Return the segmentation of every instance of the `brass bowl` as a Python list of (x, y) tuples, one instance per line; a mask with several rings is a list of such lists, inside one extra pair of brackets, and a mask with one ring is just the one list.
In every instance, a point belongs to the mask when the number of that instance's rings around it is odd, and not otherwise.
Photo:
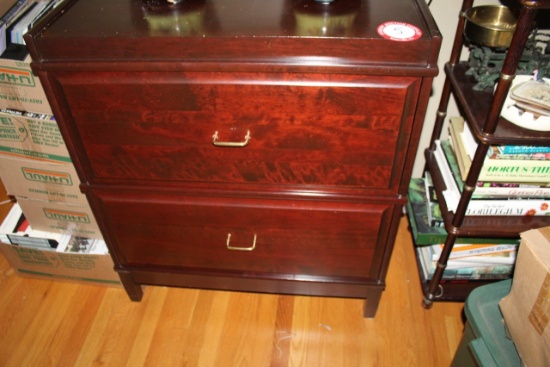
[(506, 48), (510, 45), (517, 21), (517, 17), (506, 6), (489, 5), (485, 6), (472, 7), (465, 12), (465, 24), (464, 35), (470, 42), (480, 46), (484, 46), (498, 48)]

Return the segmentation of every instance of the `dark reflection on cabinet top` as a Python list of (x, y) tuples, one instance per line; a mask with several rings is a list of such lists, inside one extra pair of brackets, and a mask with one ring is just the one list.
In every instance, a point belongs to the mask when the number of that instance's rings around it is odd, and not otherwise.
[[(57, 13), (33, 29), (27, 37), (36, 60), (41, 61), (60, 59), (87, 60), (116, 60), (121, 59), (162, 60), (178, 58), (189, 60), (263, 59), (267, 61), (292, 62), (291, 58), (308, 56), (337, 58), (354, 63), (359, 61), (420, 64), (425, 68), (428, 60), (433, 59), (435, 38), (439, 42), (440, 35), (425, 5), (419, 6), (420, 0), (337, 0), (329, 4), (320, 4), (312, 0), (188, 0), (174, 6), (163, 0), (70, 0)], [(381, 33), (380, 27), (393, 24), (404, 26), (407, 32), (417, 31), (412, 37), (403, 41)], [(33, 51), (40, 48), (40, 54)]]

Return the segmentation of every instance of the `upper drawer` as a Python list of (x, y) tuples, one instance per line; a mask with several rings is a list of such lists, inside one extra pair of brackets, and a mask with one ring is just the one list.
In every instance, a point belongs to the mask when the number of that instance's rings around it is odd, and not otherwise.
[(409, 77), (376, 77), (349, 75), (310, 75), (292, 74), (145, 72), (93, 72), (89, 73), (58, 73), (53, 76), (67, 106), (60, 105), (63, 121), (70, 131), (88, 180), (94, 182), (117, 179), (195, 182), (316, 185), (381, 189), (395, 189), (403, 170), (415, 108), (420, 79)]

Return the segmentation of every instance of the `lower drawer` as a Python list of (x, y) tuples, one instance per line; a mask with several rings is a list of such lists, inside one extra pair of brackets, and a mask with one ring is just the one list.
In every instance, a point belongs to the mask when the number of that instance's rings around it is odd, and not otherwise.
[(91, 195), (100, 210), (99, 214), (106, 224), (111, 249), (119, 259), (122, 266), (129, 266), (210, 271), (244, 273), (256, 275), (290, 274), (298, 280), (310, 277), (342, 277), (377, 278), (386, 244), (395, 204), (378, 204), (231, 198), (194, 197), (160, 194), (137, 195), (106, 191), (94, 191)]

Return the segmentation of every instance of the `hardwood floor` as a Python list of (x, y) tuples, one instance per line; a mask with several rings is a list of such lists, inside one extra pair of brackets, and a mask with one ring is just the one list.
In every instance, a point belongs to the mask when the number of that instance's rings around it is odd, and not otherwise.
[[(374, 319), (363, 319), (362, 300), (239, 293), (157, 287), (146, 287), (143, 302), (131, 303), (122, 289), (25, 278), (16, 275), (4, 258), (0, 255), (0, 366), (34, 367), (49, 366), (217, 366), (254, 366), (337, 366), (381, 366), (448, 366), (460, 341), (463, 332), (462, 303), (435, 303), (431, 311), (421, 308), (421, 291), (406, 218), (402, 218), (398, 236), (379, 310)], [(7, 213), (9, 204), (0, 205), (0, 219)], [(0, 201), (6, 198), (4, 191)]]

